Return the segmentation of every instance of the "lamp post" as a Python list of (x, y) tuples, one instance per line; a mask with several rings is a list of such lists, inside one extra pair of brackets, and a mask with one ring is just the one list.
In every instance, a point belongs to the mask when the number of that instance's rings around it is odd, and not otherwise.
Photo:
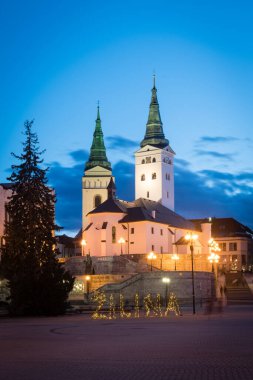
[(194, 274), (194, 242), (198, 239), (198, 235), (197, 234), (187, 233), (185, 236), (185, 240), (186, 240), (190, 243), (191, 261), (191, 269), (192, 287), (192, 302), (193, 314), (197, 313), (196, 312), (195, 301), (195, 293)]
[(90, 287), (90, 283), (91, 277), (88, 275), (85, 276), (86, 284), (86, 292), (87, 300), (89, 300)]
[(86, 240), (84, 239), (82, 239), (81, 242), (82, 252), (82, 256), (86, 255), (85, 254), (85, 247), (87, 244)]
[(174, 269), (176, 272), (177, 268), (176, 264), (179, 259), (179, 256), (177, 254), (173, 254), (171, 258), (173, 261), (174, 259), (175, 265)]
[(154, 252), (151, 251), (147, 257), (149, 261), (150, 259), (151, 264), (150, 267), (150, 271), (154, 270), (153, 269), (153, 259), (154, 261), (157, 257)]
[(163, 277), (162, 280), (163, 283), (165, 283), (165, 308), (167, 308), (168, 292), (168, 286), (171, 280), (169, 280), (171, 279), (167, 277)]
[(122, 236), (118, 241), (118, 242), (121, 246), (121, 253), (119, 254), (123, 255), (123, 244), (125, 244), (125, 240)]

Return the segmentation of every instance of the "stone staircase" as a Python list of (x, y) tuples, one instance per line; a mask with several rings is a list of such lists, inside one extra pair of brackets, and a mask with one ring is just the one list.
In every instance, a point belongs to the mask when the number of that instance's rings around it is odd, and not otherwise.
[(227, 299), (228, 305), (246, 305), (253, 304), (253, 295), (242, 273), (238, 272), (233, 272), (235, 273), (227, 273), (226, 275), (226, 279)]

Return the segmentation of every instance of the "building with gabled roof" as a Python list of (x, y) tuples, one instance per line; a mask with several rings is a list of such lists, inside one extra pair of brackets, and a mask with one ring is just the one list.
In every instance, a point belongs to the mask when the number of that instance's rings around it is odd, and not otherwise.
[(248, 269), (252, 270), (253, 264), (253, 231), (248, 227), (233, 218), (220, 218), (212, 217), (214, 218), (202, 219), (193, 219), (192, 221), (198, 228), (204, 221), (211, 220), (211, 232), (212, 236), (219, 245), (221, 250), (219, 253), (220, 257), (219, 268), (227, 271), (248, 270)]

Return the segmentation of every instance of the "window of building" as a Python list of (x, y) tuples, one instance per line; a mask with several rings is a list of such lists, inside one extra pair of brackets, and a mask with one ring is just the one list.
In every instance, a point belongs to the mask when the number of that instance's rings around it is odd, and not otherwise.
[(165, 178), (166, 176), (166, 180), (170, 180), (170, 174), (166, 173), (166, 174)]
[(131, 234), (134, 234), (134, 228), (131, 228), (130, 231)]
[(154, 245), (151, 245), (151, 251), (154, 251), (155, 249)]
[(145, 164), (145, 159), (142, 159), (142, 162), (140, 163)]
[(156, 173), (152, 173), (152, 179), (156, 179)]
[(94, 206), (95, 208), (99, 206), (102, 202), (101, 196), (100, 195), (96, 195), (94, 198)]
[(167, 198), (169, 198), (169, 192), (167, 192)]
[(163, 247), (161, 245), (160, 249), (160, 253), (163, 254)]
[(237, 251), (237, 243), (233, 242), (229, 243), (229, 251)]
[(163, 233), (163, 229), (160, 229), (160, 234), (162, 237)]
[(151, 233), (154, 234), (154, 227), (151, 227)]
[(246, 265), (246, 255), (241, 255), (241, 263), (242, 265)]
[(142, 174), (141, 177), (141, 181), (145, 181), (145, 174)]
[(146, 157), (146, 163), (151, 163), (151, 157)]
[(152, 161), (154, 164), (156, 162), (156, 158), (153, 158)]
[(149, 190), (147, 193), (147, 198), (149, 198)]
[(226, 251), (226, 243), (219, 243), (219, 249), (220, 247), (221, 251), (225, 252), (223, 251)]
[(112, 228), (112, 243), (116, 243), (116, 228), (114, 225)]

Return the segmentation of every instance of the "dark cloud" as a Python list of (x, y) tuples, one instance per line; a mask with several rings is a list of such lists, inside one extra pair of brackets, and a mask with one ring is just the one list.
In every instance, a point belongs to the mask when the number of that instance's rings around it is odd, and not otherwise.
[(189, 162), (183, 159), (175, 158), (175, 163), (177, 166), (181, 166), (186, 167), (187, 165), (187, 168), (190, 164)]
[(53, 186), (56, 192), (57, 201), (56, 206), (56, 219), (58, 224), (68, 230), (76, 230), (80, 229), (81, 223), (81, 210), (82, 206), (81, 201), (81, 192), (82, 186), (81, 181), (84, 169), (84, 164), (78, 164), (71, 167), (65, 167), (56, 162), (50, 164), (49, 175), (48, 173), (49, 184)]
[(116, 177), (117, 194), (120, 199), (127, 200), (134, 200), (134, 189), (135, 167), (133, 163), (131, 163), (123, 161), (118, 161), (113, 167), (113, 175)]
[(226, 153), (220, 153), (215, 151), (211, 151), (205, 150), (196, 149), (195, 152), (197, 155), (204, 156), (210, 156), (216, 158), (232, 161), (231, 160), (233, 161), (234, 154)]
[[(253, 172), (243, 172), (237, 175), (225, 172), (221, 172), (210, 170), (203, 170), (199, 172), (194, 172), (189, 169), (188, 161), (177, 159), (175, 162), (175, 198), (176, 212), (188, 218), (193, 218), (213, 216), (220, 217), (233, 217), (252, 228), (253, 202)], [(65, 167), (56, 162), (50, 164), (49, 183), (55, 188), (57, 197), (56, 212), (57, 222), (66, 229), (78, 231), (81, 226), (81, 210), (82, 206), (81, 201), (81, 181), (84, 169), (84, 163), (78, 163), (70, 167)], [(134, 164), (123, 161), (118, 161), (113, 167), (113, 174), (116, 178), (117, 194), (120, 199), (129, 200), (134, 200)], [(80, 157), (74, 153), (74, 157)]]
[(106, 138), (107, 143), (107, 148), (110, 149), (129, 148), (134, 148), (134, 147), (139, 145), (139, 142), (134, 141), (120, 136), (114, 135), (116, 136), (110, 136)]
[(85, 163), (87, 160), (89, 156), (89, 154), (86, 150), (78, 149), (80, 150), (73, 151), (68, 154), (77, 162), (81, 162)]
[[(175, 193), (176, 211), (189, 218), (214, 216), (219, 217), (233, 217), (252, 228), (253, 226), (252, 216), (253, 212), (253, 190), (252, 183), (253, 173), (246, 172), (237, 175), (233, 175), (229, 173), (222, 173), (214, 171), (202, 171), (198, 173), (192, 172), (186, 168), (179, 166), (175, 166)], [(247, 183), (243, 185), (239, 182), (243, 180)]]
[(240, 139), (235, 137), (229, 136), (226, 137), (222, 136), (203, 136), (197, 141), (200, 143), (225, 143), (235, 141), (241, 140)]

